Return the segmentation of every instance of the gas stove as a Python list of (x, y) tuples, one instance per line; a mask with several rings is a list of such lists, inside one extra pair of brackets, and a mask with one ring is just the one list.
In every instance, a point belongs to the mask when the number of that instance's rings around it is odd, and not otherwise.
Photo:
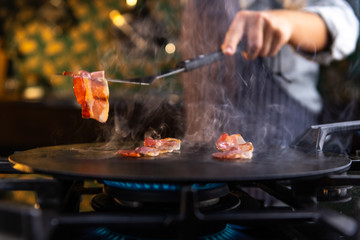
[[(238, 184), (218, 183), (178, 185), (173, 184), (130, 182), (57, 179), (39, 175), (24, 174), (12, 169), (7, 160), (1, 160), (1, 170), (5, 177), (1, 180), (0, 188), (3, 200), (0, 205), (0, 236), (5, 239), (159, 239), (358, 239), (358, 221), (360, 188), (356, 185), (360, 184), (360, 176), (356, 173), (360, 168), (360, 164), (355, 161), (346, 173), (331, 175), (324, 178), (293, 183), (285, 182), (249, 182)], [(36, 196), (33, 203), (26, 203), (16, 200), (8, 201), (7, 193), (17, 191), (33, 192)]]
[[(165, 175), (170, 181), (165, 181), (160, 177), (155, 181), (149, 178), (154, 175), (139, 171), (145, 176), (136, 181), (131, 167), (127, 167), (128, 175), (122, 178), (110, 174), (108, 179), (100, 175), (93, 175), (92, 165), (84, 166), (88, 171), (69, 169), (65, 171), (60, 167), (51, 169), (50, 162), (46, 172), (34, 163), (27, 164), (14, 157), (0, 159), (0, 173), (2, 177), (0, 181), (0, 239), (34, 239), (38, 240), (69, 239), (207, 239), (359, 239), (359, 231), (360, 161), (355, 157), (338, 158), (335, 154), (334, 162), (342, 162), (341, 167), (335, 164), (330, 171), (321, 164), (321, 169), (316, 169), (316, 174), (310, 174), (304, 177), (301, 170), (294, 178), (291, 174), (284, 177), (270, 175), (252, 178), (244, 176), (237, 179), (224, 177), (216, 179), (212, 182), (205, 179), (179, 175), (175, 178)], [(50, 148), (52, 162), (57, 162), (64, 157), (63, 152), (69, 152), (68, 148)], [(319, 150), (313, 160), (322, 161), (322, 156), (326, 154), (326, 159), (334, 157)], [(104, 165), (113, 158), (104, 159)], [(43, 151), (38, 158), (45, 157)], [(298, 156), (291, 151), (291, 156)], [(304, 159), (306, 165), (311, 163)], [(182, 168), (181, 164), (172, 162)], [(259, 158), (255, 155), (254, 162)], [(105, 167), (96, 172), (104, 171)], [(152, 164), (158, 163), (154, 159)]]

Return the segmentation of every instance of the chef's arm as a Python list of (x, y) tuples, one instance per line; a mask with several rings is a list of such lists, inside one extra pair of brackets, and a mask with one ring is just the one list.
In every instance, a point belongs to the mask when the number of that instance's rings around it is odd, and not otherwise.
[(234, 55), (237, 44), (243, 39), (246, 44), (243, 54), (248, 59), (254, 59), (257, 57), (275, 56), (284, 44), (290, 44), (298, 50), (309, 53), (318, 52), (326, 48), (330, 39), (327, 30), (326, 24), (320, 16), (314, 13), (301, 11), (289, 10), (272, 10), (270, 11), (239, 11), (233, 21), (228, 30), (222, 45), (223, 52), (228, 55)]

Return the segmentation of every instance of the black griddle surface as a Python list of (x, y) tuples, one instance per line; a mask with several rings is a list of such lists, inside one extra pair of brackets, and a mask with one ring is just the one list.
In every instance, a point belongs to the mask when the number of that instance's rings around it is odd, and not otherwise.
[(167, 153), (156, 157), (130, 158), (124, 158), (116, 154), (117, 149), (134, 149), (137, 145), (132, 142), (117, 143), (117, 144), (96, 143), (54, 146), (37, 148), (15, 153), (9, 157), (10, 162), (14, 164), (15, 169), (27, 172), (43, 173), (61, 177), (118, 180), (161, 182), (219, 182), (276, 180), (315, 177), (346, 171), (351, 166), (351, 160), (344, 156), (329, 153), (319, 152), (306, 153), (292, 148), (276, 149), (255, 149), (253, 158), (249, 160), (229, 161), (220, 161), (212, 158), (211, 154), (217, 150), (212, 148), (183, 144), (180, 152)]

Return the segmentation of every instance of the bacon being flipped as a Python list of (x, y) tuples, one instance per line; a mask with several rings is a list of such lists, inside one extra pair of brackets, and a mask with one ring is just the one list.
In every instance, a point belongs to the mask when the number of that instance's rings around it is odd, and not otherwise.
[(92, 118), (102, 123), (106, 122), (108, 118), (109, 106), (108, 97), (109, 99), (109, 91), (108, 84), (106, 80), (104, 75), (104, 71), (99, 71), (90, 73), (86, 71), (79, 71), (78, 73), (64, 72), (63, 75), (73, 77), (74, 91), (77, 101), (81, 105), (82, 109), (82, 117), (87, 119), (88, 118)]
[(220, 137), (216, 142), (216, 147), (222, 152), (217, 152), (212, 154), (213, 158), (224, 159), (251, 159), (253, 155), (253, 150), (254, 150), (253, 146), (251, 142), (246, 142), (240, 134), (228, 135), (227, 133), (223, 133)]
[(149, 156), (154, 157), (152, 156), (157, 156), (163, 153), (172, 152), (176, 150), (180, 150), (181, 140), (173, 138), (155, 139), (154, 139), (150, 137), (144, 140), (144, 146), (137, 147), (135, 150), (120, 150), (116, 153), (124, 157), (134, 157)]

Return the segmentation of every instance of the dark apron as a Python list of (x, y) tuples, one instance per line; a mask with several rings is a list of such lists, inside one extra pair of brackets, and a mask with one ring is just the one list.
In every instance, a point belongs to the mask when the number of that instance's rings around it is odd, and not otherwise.
[[(255, 147), (270, 146), (288, 146), (295, 138), (301, 134), (311, 125), (317, 123), (317, 116), (301, 105), (284, 91), (274, 79), (272, 73), (261, 59), (250, 61), (243, 59), (240, 53), (234, 57), (227, 58), (223, 61), (216, 63), (198, 70), (183, 74), (184, 80), (184, 91), (186, 119), (186, 138), (193, 141), (212, 142), (218, 138), (223, 131), (230, 134), (241, 133), (246, 140), (253, 142)], [(199, 1), (188, 1), (184, 10), (182, 44), (182, 52), (185, 59), (193, 57), (199, 54), (211, 52), (219, 49), (232, 19), (237, 11), (236, 7), (229, 7), (229, 2), (215, 0)], [(235, 6), (237, 1), (232, 1)]]

